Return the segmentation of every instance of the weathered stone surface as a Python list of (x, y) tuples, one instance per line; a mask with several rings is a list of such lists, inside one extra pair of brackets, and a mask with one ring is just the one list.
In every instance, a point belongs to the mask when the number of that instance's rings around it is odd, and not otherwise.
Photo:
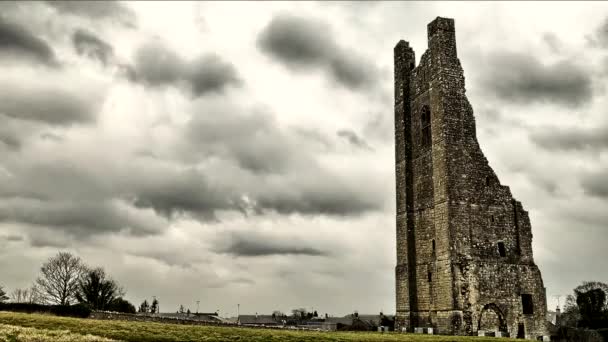
[(546, 334), (546, 296), (540, 272), (533, 259), (531, 246), (532, 236), (530, 221), (521, 203), (514, 199), (508, 186), (502, 185), (486, 159), (477, 141), (473, 110), (466, 97), (463, 71), (457, 55), (454, 20), (439, 17), (428, 25), (428, 48), (416, 67), (414, 50), (403, 39), (395, 46), (395, 95), (396, 195), (397, 206), (396, 227), (397, 249), (396, 288), (397, 329), (420, 327), (432, 327), (436, 333), (476, 335), (483, 332), (507, 332), (514, 337), (522, 334), (531, 339)]

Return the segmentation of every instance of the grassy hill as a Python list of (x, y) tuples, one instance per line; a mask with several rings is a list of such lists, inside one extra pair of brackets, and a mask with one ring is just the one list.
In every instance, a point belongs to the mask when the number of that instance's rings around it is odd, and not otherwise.
[(0, 312), (0, 341), (106, 341), (110, 340), (131, 341), (303, 341), (399, 341), (408, 342), (423, 341), (434, 342), (445, 341), (464, 342), (468, 341), (479, 342), (515, 341), (517, 340), (477, 337), (433, 336), (424, 335), (368, 332), (330, 332), (298, 331), (228, 327), (198, 326), (146, 322), (108, 321), (60, 317), (47, 315)]

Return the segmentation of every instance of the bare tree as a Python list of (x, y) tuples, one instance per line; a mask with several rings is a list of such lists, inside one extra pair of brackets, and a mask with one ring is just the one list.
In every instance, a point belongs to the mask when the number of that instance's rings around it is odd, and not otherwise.
[(0, 303), (1, 303), (9, 299), (9, 297), (7, 297), (5, 291), (4, 291), (2, 286), (0, 286)]
[(41, 303), (39, 291), (36, 285), (34, 283), (31, 287), (27, 288), (18, 288), (11, 292), (10, 296), (10, 300), (15, 303)]
[(60, 252), (41, 266), (41, 273), (36, 282), (42, 297), (45, 302), (63, 305), (69, 305), (75, 298), (79, 283), (86, 269), (85, 265), (80, 258), (67, 252)]
[(40, 304), (43, 303), (43, 300), (39, 286), (35, 283), (34, 284), (33, 283), (29, 289), (29, 290), (27, 298), (26, 298), (28, 303), (36, 304)]
[(11, 302), (18, 303), (26, 303), (29, 296), (29, 289), (25, 288), (25, 289), (18, 288), (11, 292), (10, 297)]

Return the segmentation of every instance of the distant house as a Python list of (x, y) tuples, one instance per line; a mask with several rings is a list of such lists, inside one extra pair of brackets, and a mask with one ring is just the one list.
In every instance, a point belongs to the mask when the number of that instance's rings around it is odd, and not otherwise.
[(348, 326), (352, 325), (353, 321), (353, 319), (352, 315), (346, 315), (348, 316), (340, 317), (329, 317), (325, 318), (325, 322), (337, 324), (339, 326)]
[(547, 310), (546, 320), (554, 326), (559, 325), (559, 320), (561, 315), (561, 311), (559, 307), (558, 308), (557, 306), (556, 311)]
[(283, 326), (283, 324), (279, 318), (275, 318), (271, 315), (239, 315), (237, 322), (239, 325), (248, 326)]

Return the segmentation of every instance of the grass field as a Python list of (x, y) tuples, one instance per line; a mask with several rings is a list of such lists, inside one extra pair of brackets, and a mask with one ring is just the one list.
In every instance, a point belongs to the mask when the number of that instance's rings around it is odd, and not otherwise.
[(464, 342), (468, 341), (477, 342), (517, 341), (508, 339), (473, 337), (435, 336), (423, 335), (368, 332), (329, 332), (297, 331), (227, 327), (199, 326), (144, 322), (108, 321), (60, 317), (47, 315), (0, 312), (0, 341), (107, 341), (111, 340), (128, 341), (346, 341), (399, 341), (408, 342), (423, 341), (434, 342), (445, 341)]
[(110, 342), (116, 340), (113, 340), (97, 336), (72, 333), (66, 330), (54, 330), (31, 328), (22, 327), (10, 325), (0, 324), (0, 341), (14, 341), (59, 342), (74, 342), (78, 341), (93, 342)]

